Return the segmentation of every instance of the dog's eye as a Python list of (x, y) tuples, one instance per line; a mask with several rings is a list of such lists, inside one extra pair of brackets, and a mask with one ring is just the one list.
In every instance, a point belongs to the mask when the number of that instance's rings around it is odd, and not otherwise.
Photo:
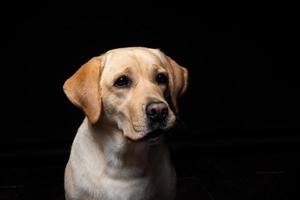
[(168, 79), (166, 75), (162, 73), (158, 73), (160, 74), (157, 74), (156, 78), (156, 82), (159, 84), (166, 84), (168, 81)]
[(131, 82), (131, 81), (127, 76), (123, 75), (124, 76), (121, 76), (115, 81), (114, 86), (118, 87), (123, 88), (130, 86)]

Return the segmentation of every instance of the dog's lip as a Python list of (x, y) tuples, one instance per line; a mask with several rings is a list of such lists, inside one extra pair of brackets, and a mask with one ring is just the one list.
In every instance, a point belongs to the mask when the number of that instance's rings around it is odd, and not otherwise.
[(135, 138), (135, 139), (129, 137), (125, 137), (130, 141), (135, 142), (145, 142), (151, 144), (156, 144), (161, 141), (162, 137), (166, 131), (165, 129), (158, 128), (145, 134), (143, 134), (143, 136), (139, 138)]
[(149, 140), (161, 137), (164, 133), (165, 131), (161, 129), (156, 129), (158, 130), (155, 130), (146, 134), (142, 139), (145, 140)]
[(157, 129), (148, 133), (142, 138), (138, 141), (145, 142), (146, 142), (151, 145), (156, 144), (160, 142), (163, 135), (165, 131), (161, 129)]

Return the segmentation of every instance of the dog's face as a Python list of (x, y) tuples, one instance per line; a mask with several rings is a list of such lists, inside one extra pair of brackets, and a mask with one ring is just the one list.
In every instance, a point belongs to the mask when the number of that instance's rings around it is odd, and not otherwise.
[(100, 114), (118, 127), (123, 132), (124, 136), (132, 140), (139, 140), (148, 137), (153, 133), (157, 133), (161, 130), (165, 130), (173, 126), (175, 121), (175, 112), (177, 112), (177, 97), (181, 95), (185, 90), (187, 85), (187, 73), (186, 69), (180, 66), (171, 59), (158, 50), (146, 48), (122, 48), (109, 51), (99, 57), (94, 58), (80, 68), (71, 78), (67, 80), (64, 86), (65, 91), (70, 100), (76, 105), (83, 109), (91, 123), (101, 123), (101, 119)]

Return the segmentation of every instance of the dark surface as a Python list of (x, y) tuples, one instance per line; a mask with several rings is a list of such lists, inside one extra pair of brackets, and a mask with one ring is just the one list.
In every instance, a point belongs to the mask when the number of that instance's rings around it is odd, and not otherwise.
[[(208, 146), (187, 142), (182, 142), (178, 143), (170, 143), (172, 160), (176, 169), (178, 177), (178, 187), (177, 192), (178, 199), (192, 199), (225, 200), (229, 199), (236, 200), (290, 200), (299, 198), (299, 165), (297, 161), (298, 155), (297, 148), (293, 146), (282, 148), (279, 143), (275, 146), (266, 149), (266, 144), (259, 144), (252, 146), (244, 144), (243, 148), (238, 145), (222, 145), (217, 148), (215, 142)], [(0, 200), (17, 199), (46, 199), (44, 200), (64, 199), (63, 184), (63, 172), (68, 156), (68, 151), (58, 150), (55, 152), (46, 150), (39, 152), (35, 150), (31, 152), (27, 152), (1, 157), (4, 162), (1, 167)], [(207, 145), (210, 141), (204, 141)]]
[(298, 163), (300, 146), (299, 125), (299, 89), (298, 56), (295, 50), (298, 46), (298, 26), (296, 6), (289, 4), (248, 4), (247, 2), (236, 4), (195, 5), (184, 2), (168, 4), (144, 4), (139, 8), (129, 7), (128, 2), (113, 9), (108, 5), (82, 4), (76, 3), (68, 4), (42, 3), (36, 4), (11, 2), (10, 4), (1, 6), (1, 47), (3, 51), (1, 63), (2, 86), (1, 91), (1, 104), (0, 175), (0, 199), (63, 199), (63, 173), (72, 140), (83, 117), (82, 113), (69, 102), (63, 93), (62, 86), (65, 80), (90, 58), (113, 48), (132, 46), (143, 46), (159, 48), (189, 70), (190, 76), (188, 91), (181, 100), (179, 126), (169, 140), (172, 151), (172, 158), (178, 173), (178, 199), (204, 199), (225, 200), (229, 199), (280, 200), (298, 199), (299, 181)]

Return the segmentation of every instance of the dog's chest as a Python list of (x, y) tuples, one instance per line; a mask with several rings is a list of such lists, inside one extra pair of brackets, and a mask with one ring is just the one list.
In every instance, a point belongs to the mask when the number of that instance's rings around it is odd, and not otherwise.
[(101, 197), (106, 197), (102, 199), (113, 200), (119, 199), (126, 200), (149, 200), (156, 199), (157, 194), (158, 190), (157, 185), (153, 179), (149, 178), (142, 178), (127, 180), (117, 180), (109, 178), (104, 178), (101, 182), (101, 193), (102, 191)]

